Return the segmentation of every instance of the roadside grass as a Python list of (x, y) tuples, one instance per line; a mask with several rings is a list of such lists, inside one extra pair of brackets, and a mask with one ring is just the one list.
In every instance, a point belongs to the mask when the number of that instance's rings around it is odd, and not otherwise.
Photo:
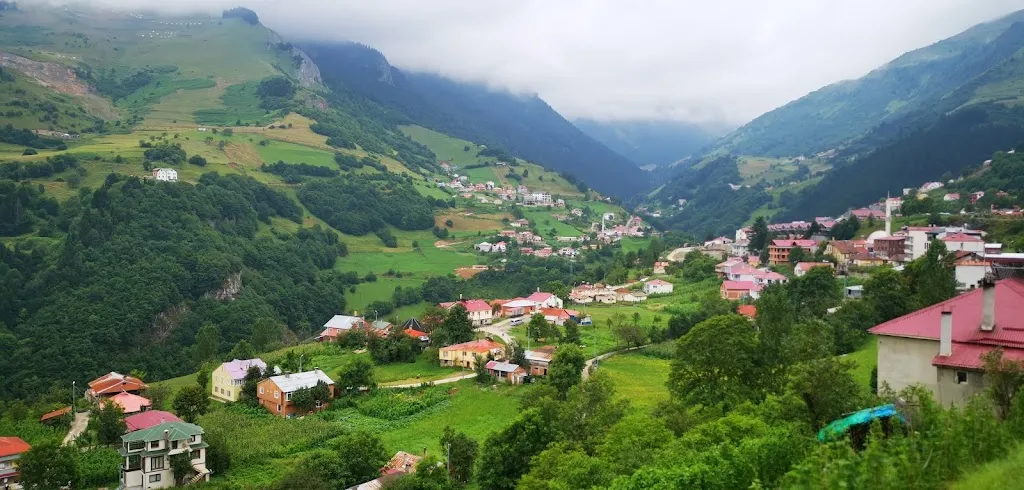
[(669, 375), (671, 361), (643, 354), (642, 352), (631, 352), (613, 356), (600, 362), (598, 370), (607, 374), (614, 384), (619, 397), (629, 400), (633, 409), (648, 409), (669, 398), (669, 393), (666, 387)]

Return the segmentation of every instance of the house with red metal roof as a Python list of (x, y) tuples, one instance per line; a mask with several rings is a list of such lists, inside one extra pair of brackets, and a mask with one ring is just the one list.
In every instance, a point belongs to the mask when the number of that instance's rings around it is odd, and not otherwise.
[(720, 295), (722, 299), (733, 301), (747, 299), (745, 298), (757, 299), (762, 288), (752, 281), (724, 281), (720, 288)]
[(538, 303), (541, 307), (552, 308), (563, 308), (563, 300), (551, 293), (537, 291), (526, 297), (526, 299)]
[(101, 403), (105, 404), (110, 403), (114, 404), (121, 408), (123, 414), (132, 414), (148, 410), (152, 404), (150, 400), (144, 397), (131, 393), (123, 392), (108, 398), (101, 399)]
[(802, 248), (809, 254), (813, 254), (817, 246), (818, 242), (807, 239), (777, 239), (772, 241), (769, 247), (769, 265), (776, 265), (785, 264), (789, 262), (789, 255), (794, 248)]
[(948, 233), (939, 239), (944, 242), (948, 251), (953, 252), (964, 251), (968, 252), (985, 253), (985, 245), (984, 240), (976, 236), (963, 233)]
[(878, 337), (878, 383), (897, 391), (912, 385), (922, 385), (931, 390), (937, 400), (944, 404), (958, 404), (985, 389), (983, 356), (998, 347), (1003, 350), (1004, 359), (1024, 362), (1024, 278), (1012, 278), (995, 281), (987, 277), (979, 288), (945, 301), (875, 326), (868, 331)]
[(737, 313), (751, 319), (752, 320), (756, 318), (757, 314), (757, 309), (755, 305), (749, 304), (744, 304), (737, 307)]
[(125, 421), (127, 432), (132, 432), (146, 429), (168, 422), (184, 422), (174, 414), (160, 410), (149, 410), (125, 417)]
[(123, 392), (136, 393), (149, 388), (141, 379), (127, 375), (125, 375), (115, 372), (111, 372), (89, 382), (89, 388), (86, 392), (86, 397), (91, 400), (95, 400), (102, 397), (110, 397)]
[(829, 262), (799, 262), (794, 268), (794, 275), (797, 277), (801, 277), (803, 276), (812, 269), (816, 267), (826, 267), (834, 269), (834, 265)]
[(20, 472), (18, 471), (16, 462), (22, 455), (30, 450), (31, 446), (23, 440), (17, 437), (0, 437), (0, 488), (8, 488), (9, 485), (13, 488), (21, 488), (17, 485), (20, 480)]
[(500, 344), (488, 339), (480, 339), (440, 348), (438, 352), (441, 366), (451, 366), (462, 367), (472, 369), (476, 366), (476, 360), (478, 356), (484, 359), (499, 359), (504, 357), (504, 347)]
[(492, 306), (488, 302), (481, 299), (465, 300), (458, 300), (460, 301), (440, 303), (442, 309), (448, 310), (457, 305), (462, 305), (467, 311), (470, 320), (473, 326), (479, 326), (492, 324), (493, 318)]

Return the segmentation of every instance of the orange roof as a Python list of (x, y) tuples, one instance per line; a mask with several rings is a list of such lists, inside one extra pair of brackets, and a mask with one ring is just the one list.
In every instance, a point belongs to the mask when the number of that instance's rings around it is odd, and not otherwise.
[(69, 406), (49, 412), (41, 416), (40, 423), (66, 414), (71, 411), (72, 407)]
[(755, 305), (744, 304), (737, 307), (737, 313), (744, 316), (751, 318), (756, 318), (757, 313), (757, 309)]
[(403, 332), (410, 336), (416, 338), (424, 337), (428, 336), (428, 334), (424, 332), (414, 329), (410, 328), (406, 328)]
[(131, 393), (123, 392), (108, 398), (107, 403), (114, 403), (120, 406), (125, 414), (129, 414), (143, 411), (145, 407), (149, 407), (153, 403), (148, 399)]
[(483, 353), (488, 353), (495, 349), (500, 349), (502, 348), (501, 344), (485, 339), (480, 339), (453, 345), (441, 348), (440, 351), (463, 351)]
[(31, 449), (31, 446), (23, 440), (17, 437), (0, 437), (0, 457), (7, 457), (22, 454)]
[(115, 372), (111, 372), (90, 382), (89, 386), (93, 393), (97, 395), (105, 395), (114, 394), (127, 391), (140, 391), (149, 388), (143, 381), (137, 378)]

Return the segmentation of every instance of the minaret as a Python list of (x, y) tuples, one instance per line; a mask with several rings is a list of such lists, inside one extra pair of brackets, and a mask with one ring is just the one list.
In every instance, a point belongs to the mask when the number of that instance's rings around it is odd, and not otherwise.
[(887, 196), (885, 206), (886, 213), (885, 222), (885, 228), (886, 236), (892, 236), (892, 217), (891, 202), (891, 198), (887, 192)]

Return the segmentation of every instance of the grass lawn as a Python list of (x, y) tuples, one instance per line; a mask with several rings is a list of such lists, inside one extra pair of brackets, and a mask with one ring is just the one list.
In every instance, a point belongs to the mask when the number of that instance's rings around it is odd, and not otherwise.
[[(488, 158), (482, 158), (476, 155), (480, 148), (471, 142), (452, 137), (418, 126), (400, 126), (401, 131), (415, 141), (426, 146), (437, 155), (438, 159), (450, 162), (461, 167), (484, 162)], [(469, 145), (469, 152), (463, 149)], [(493, 178), (483, 180), (493, 180)]]
[[(431, 232), (407, 232), (399, 230), (393, 230), (400, 246), (396, 248), (385, 248), (378, 238), (371, 234), (353, 239), (347, 236), (342, 238), (349, 247), (350, 255), (339, 259), (335, 268), (342, 271), (355, 271), (361, 275), (370, 272), (379, 274), (390, 269), (404, 273), (413, 273), (424, 278), (435, 275), (445, 275), (453, 272), (456, 268), (477, 264), (479, 259), (475, 254), (462, 252), (452, 247), (439, 248), (434, 245), (437, 239)], [(470, 236), (463, 238), (470, 241), (476, 239), (476, 232), (472, 232)], [(419, 250), (414, 249), (411, 245), (414, 240), (419, 243)], [(455, 231), (456, 241), (461, 233)]]
[(999, 490), (1024, 488), (1024, 483), (1021, 483), (1020, 474), (1024, 466), (1024, 446), (1020, 446), (1008, 454), (1005, 458), (988, 463), (962, 477), (956, 482), (949, 486), (950, 490)]
[(327, 167), (338, 170), (338, 166), (335, 162), (333, 153), (293, 143), (270, 140), (266, 146), (256, 145), (256, 150), (261, 158), (267, 162), (272, 162), (283, 161), (294, 164), (299, 163), (303, 163)]
[(870, 384), (870, 375), (872, 370), (877, 364), (877, 353), (878, 349), (876, 337), (872, 336), (865, 343), (861, 348), (854, 352), (842, 356), (843, 359), (853, 360), (856, 364), (856, 368), (853, 371), (853, 375), (859, 384), (867, 389)]
[[(399, 286), (403, 287), (416, 287), (423, 283), (423, 279), (408, 276), (400, 278), (378, 276), (378, 280), (373, 282), (364, 282), (357, 285), (355, 293), (346, 292), (345, 296), (346, 300), (346, 309), (350, 311), (358, 311), (373, 317), (373, 312), (364, 311), (369, 303), (379, 300), (388, 300), (391, 298), (395, 288)], [(378, 271), (378, 274), (385, 271)]]
[(666, 385), (670, 370), (670, 361), (635, 352), (613, 356), (599, 364), (599, 371), (607, 373), (615, 384), (616, 390), (619, 396), (629, 400), (633, 408), (647, 409), (670, 397)]
[(650, 244), (651, 240), (649, 238), (623, 237), (620, 242), (623, 252), (626, 253), (632, 251), (636, 252), (643, 248), (647, 248)]
[[(559, 221), (553, 217), (551, 211), (540, 209), (524, 209), (523, 214), (537, 229), (543, 235), (547, 237), (552, 237), (550, 230), (555, 228), (556, 232), (555, 236), (570, 236), (575, 237), (582, 236), (584, 232), (568, 224)], [(564, 208), (554, 212), (566, 213)]]

